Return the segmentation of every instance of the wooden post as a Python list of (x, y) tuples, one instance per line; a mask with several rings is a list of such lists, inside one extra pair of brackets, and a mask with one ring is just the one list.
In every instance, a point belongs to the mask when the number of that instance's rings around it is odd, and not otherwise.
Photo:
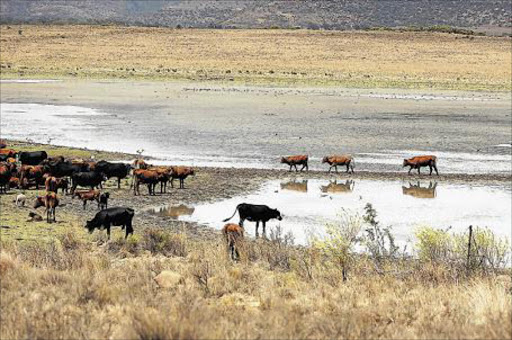
[(469, 270), (470, 266), (471, 248), (472, 245), (473, 231), (472, 225), (470, 225), (469, 228), (469, 235), (468, 246), (467, 263), (467, 270)]

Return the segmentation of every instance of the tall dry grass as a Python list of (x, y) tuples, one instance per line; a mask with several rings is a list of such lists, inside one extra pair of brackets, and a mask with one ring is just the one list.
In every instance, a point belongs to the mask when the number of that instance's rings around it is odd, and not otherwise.
[[(220, 235), (218, 242), (191, 240), (186, 235), (160, 230), (145, 232), (125, 242), (120, 234), (110, 243), (101, 245), (77, 235), (73, 229), (50, 242), (3, 242), (0, 258), (1, 292), (1, 339), (73, 339), (82, 338), (142, 339), (339, 338), (430, 338), (503, 339), (512, 337), (511, 273), (454, 271), (443, 263), (402, 258), (382, 262), (378, 271), (372, 258), (362, 255), (353, 255), (346, 281), (337, 258), (316, 247), (297, 247), (290, 244), (289, 239), (277, 232), (267, 240), (247, 240), (242, 248), (242, 259), (237, 262), (230, 261)], [(158, 281), (165, 273), (170, 280)]]

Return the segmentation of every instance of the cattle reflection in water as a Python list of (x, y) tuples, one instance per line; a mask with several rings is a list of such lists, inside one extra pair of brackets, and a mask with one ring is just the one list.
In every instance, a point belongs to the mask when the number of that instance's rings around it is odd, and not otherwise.
[(307, 192), (308, 190), (308, 183), (307, 179), (302, 181), (292, 181), (279, 183), (282, 190), (289, 190), (301, 192)]
[(185, 205), (181, 204), (182, 205), (172, 206), (168, 206), (157, 208), (156, 207), (153, 211), (154, 213), (159, 215), (173, 218), (177, 218), (184, 215), (188, 215), (188, 216), (192, 215), (195, 209), (194, 207), (189, 207)]
[(329, 185), (325, 185), (321, 186), (321, 191), (324, 193), (349, 193), (353, 191), (355, 184), (356, 183), (352, 180), (346, 180), (345, 183), (340, 182), (339, 184), (337, 180), (330, 181)]
[(436, 192), (437, 182), (431, 183), (433, 182), (430, 182), (428, 187), (424, 186), (421, 186), (420, 182), (418, 181), (416, 185), (413, 184), (409, 182), (409, 187), (402, 186), (402, 190), (404, 195), (408, 195), (419, 198), (435, 198), (436, 196)]

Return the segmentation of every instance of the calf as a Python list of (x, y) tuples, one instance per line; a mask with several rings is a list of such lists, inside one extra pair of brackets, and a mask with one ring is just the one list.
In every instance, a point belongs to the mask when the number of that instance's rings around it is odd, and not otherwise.
[(49, 223), (52, 218), (54, 222), (55, 220), (55, 212), (56, 208), (59, 204), (59, 200), (57, 195), (55, 193), (51, 192), (47, 192), (44, 196), (37, 196), (34, 202), (33, 208), (36, 209), (43, 206), (45, 207), (45, 211), (47, 215), (47, 220)]
[(437, 175), (439, 176), (438, 170), (437, 167), (437, 157), (432, 155), (427, 155), (425, 156), (418, 156), (408, 159), (404, 159), (403, 163), (403, 167), (409, 166), (410, 168), (408, 172), (409, 176), (410, 175), (413, 168), (418, 170), (418, 174), (422, 174), (420, 172), (420, 168), (428, 166), (430, 169), (430, 175), (432, 175), (432, 170), (434, 169)]
[(106, 209), (108, 208), (108, 204), (109, 194), (108, 192), (101, 194), (99, 199), (99, 203), (100, 207), (101, 210)]
[(180, 189), (184, 189), (184, 180), (190, 175), (195, 175), (195, 171), (191, 168), (185, 167), (181, 167), (175, 166), (177, 167), (171, 167), (171, 187), (174, 188), (173, 184), (173, 180), (175, 179), (179, 179), (180, 185)]
[(298, 169), (297, 170), (297, 165), (302, 165), (302, 167), (300, 170), (302, 172), (305, 168), (307, 172), (308, 170), (308, 156), (306, 155), (297, 155), (295, 156), (282, 157), (281, 159), (281, 163), (287, 164), (290, 166), (289, 171), (292, 171), (292, 167), (294, 167), (296, 171), (300, 171)]
[(107, 179), (103, 173), (94, 171), (87, 172), (77, 172), (72, 175), (72, 186), (71, 193), (73, 194), (77, 186), (88, 187), (94, 189), (100, 186), (102, 182)]
[(110, 240), (110, 226), (122, 226), (122, 229), (125, 229), (125, 240), (129, 234), (133, 234), (132, 222), (134, 214), (134, 210), (130, 208), (122, 207), (114, 207), (112, 208), (104, 209), (97, 213), (93, 219), (86, 222), (86, 227), (91, 234), (95, 229), (103, 229), (103, 227), (107, 230), (108, 240)]
[(76, 191), (72, 194), (72, 198), (73, 200), (76, 196), (77, 197), (83, 202), (83, 209), (85, 210), (87, 202), (88, 201), (96, 201), (99, 209), (100, 207), (100, 191), (98, 190), (90, 190), (88, 191)]
[(224, 235), (228, 253), (231, 256), (232, 260), (236, 260), (240, 258), (240, 254), (239, 249), (243, 240), (244, 236), (244, 229), (240, 225), (229, 223), (224, 226), (222, 230)]
[(335, 169), (335, 172), (338, 172), (337, 166), (346, 166), (346, 172), (349, 173), (349, 172), (354, 173), (354, 164), (353, 159), (351, 155), (344, 155), (340, 156), (335, 155), (331, 156), (325, 156), (322, 161), (322, 163), (328, 163), (330, 166), (328, 172), (331, 172), (332, 167), (336, 168)]
[(243, 227), (243, 223), (246, 219), (252, 222), (256, 222), (256, 237), (258, 237), (259, 222), (262, 222), (263, 226), (263, 233), (266, 234), (266, 223), (271, 219), (275, 218), (281, 221), (282, 217), (280, 213), (277, 209), (272, 209), (265, 205), (257, 205), (242, 203), (237, 206), (232, 216), (222, 221), (226, 222), (232, 218), (238, 210), (240, 216), (240, 220), (239, 225)]

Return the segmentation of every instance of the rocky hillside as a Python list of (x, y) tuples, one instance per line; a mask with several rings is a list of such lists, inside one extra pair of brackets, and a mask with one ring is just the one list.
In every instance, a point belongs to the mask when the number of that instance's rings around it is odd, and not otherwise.
[(376, 27), (419, 26), (447, 25), (459, 27), (502, 26), (511, 27), (512, 6), (510, 0), (401, 0), (340, 0), (336, 1), (312, 0), (293, 0), (277, 1), (273, 0), (241, 1), (235, 0), (223, 1), (201, 0), (190, 1), (176, 0), (167, 1), (119, 0), (78, 0), (74, 1), (52, 0), (1, 0), (0, 5), (2, 23), (87, 23), (107, 24), (111, 23), (150, 26), (218, 28), (284, 28), (297, 27), (315, 29), (352, 29)]

